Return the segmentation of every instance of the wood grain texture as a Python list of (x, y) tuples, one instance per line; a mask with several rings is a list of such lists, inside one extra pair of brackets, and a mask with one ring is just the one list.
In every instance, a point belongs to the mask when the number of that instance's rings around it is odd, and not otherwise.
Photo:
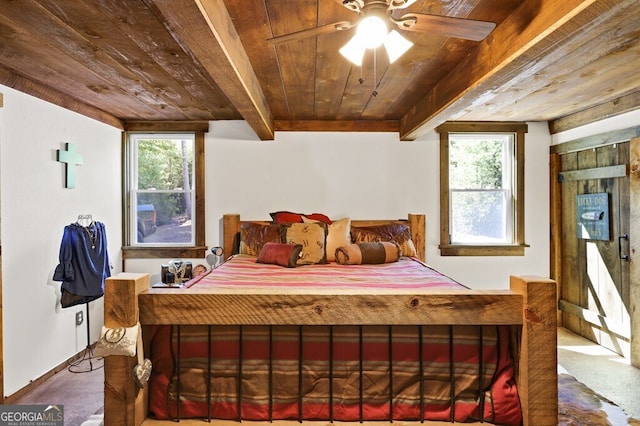
[(580, 151), (580, 150), (591, 149), (612, 144), (627, 142), (634, 138), (640, 136), (640, 126), (633, 126), (628, 128), (611, 131), (606, 133), (589, 136), (560, 144), (552, 145), (550, 148), (550, 153), (562, 154)]
[(185, 51), (197, 60), (201, 70), (212, 78), (261, 139), (273, 139), (273, 117), (251, 64), (225, 6), (223, 0), (185, 0), (177, 1), (154, 0), (153, 4), (161, 13), (171, 32)]
[[(583, 239), (578, 239), (576, 256), (577, 260), (577, 268), (572, 272), (577, 276), (579, 297), (577, 304), (582, 307), (587, 307), (589, 303), (591, 280), (586, 272), (588, 268), (587, 259), (587, 241)], [(597, 167), (597, 149), (593, 150), (585, 150), (577, 152), (577, 164), (580, 169), (588, 169)], [(596, 193), (598, 180), (594, 179), (577, 181), (577, 194), (581, 195), (584, 194)], [(580, 324), (580, 335), (595, 341), (596, 337), (594, 332), (595, 328), (581, 319)], [(579, 226), (575, 217), (576, 227)], [(573, 238), (577, 238), (577, 234), (574, 234)]]
[[(622, 355), (628, 355), (629, 272), (629, 264), (619, 258), (617, 238), (629, 230), (628, 210), (628, 143), (621, 143), (625, 135), (634, 134), (636, 130), (632, 128), (568, 142), (564, 148), (551, 147), (551, 157), (559, 155), (561, 164), (558, 176), (562, 178), (561, 199), (553, 202), (560, 210), (563, 229), (567, 229), (561, 243), (563, 277), (560, 281), (562, 294), (559, 303), (563, 313), (562, 320), (566, 327)], [(610, 224), (611, 238), (607, 241), (585, 241), (576, 237), (575, 199), (577, 194), (607, 192), (610, 198)]]
[[(406, 220), (402, 219), (394, 220), (381, 220), (351, 219), (351, 227), (366, 226), (372, 226), (393, 223), (409, 224), (412, 239), (416, 248), (417, 256), (420, 260), (426, 261), (426, 216), (423, 214), (409, 214)], [(225, 214), (223, 217), (223, 248), (226, 257), (234, 253), (234, 249), (239, 242), (239, 234), (243, 220), (242, 222), (239, 214)], [(253, 222), (266, 224), (271, 222), (265, 221), (250, 221)]]
[[(580, 287), (578, 281), (578, 277), (575, 271), (579, 270), (578, 261), (578, 251), (577, 226), (575, 217), (576, 205), (576, 196), (578, 193), (578, 181), (562, 182), (562, 198), (560, 207), (561, 211), (563, 227), (561, 237), (561, 243), (563, 247), (562, 254), (562, 275), (559, 281), (561, 288), (562, 298), (567, 300), (575, 304), (580, 305)], [(577, 157), (577, 153), (573, 152), (561, 156), (561, 170), (576, 170), (578, 166)], [(563, 315), (563, 326), (568, 329), (580, 335), (580, 319), (574, 316), (568, 315)]]
[[(424, 133), (425, 129), (430, 129), (447, 120), (478, 120), (482, 113), (473, 113), (482, 104), (480, 111), (492, 110), (501, 112), (504, 120), (513, 119), (524, 110), (528, 109), (526, 105), (529, 97), (535, 98), (538, 83), (531, 78), (535, 72), (544, 73), (545, 67), (563, 63), (561, 55), (570, 55), (577, 45), (571, 46), (570, 40), (575, 38), (578, 47), (585, 42), (579, 35), (595, 20), (601, 15), (632, 6), (632, 2), (580, 0), (560, 2), (546, 0), (535, 2), (525, 2), (497, 27), (490, 36), (485, 40), (449, 74), (447, 78), (442, 80), (401, 119), (400, 139), (411, 140)], [(516, 90), (526, 90), (529, 95), (525, 98), (498, 96), (495, 90), (512, 93)], [(543, 98), (554, 94), (550, 90), (530, 105), (539, 109)], [(584, 65), (583, 61), (575, 56), (576, 61), (571, 64)], [(531, 73), (521, 73), (526, 66)], [(514, 111), (513, 116), (509, 117), (509, 109)], [(584, 53), (595, 54), (598, 49)], [(518, 108), (512, 105), (518, 99)], [(576, 88), (575, 79), (570, 79)]]
[[(521, 326), (522, 331), (515, 344), (516, 354), (520, 354), (518, 380), (523, 382), (522, 403), (528, 410), (525, 425), (545, 425), (548, 418), (557, 418), (557, 384), (555, 380), (556, 320), (556, 282), (551, 280), (537, 277), (511, 277), (511, 290), (435, 290), (395, 289), (386, 291), (319, 289), (297, 288), (264, 288), (239, 291), (222, 285), (207, 289), (156, 289), (148, 288), (148, 275), (146, 275), (146, 290), (134, 273), (108, 280), (107, 285), (114, 288), (105, 293), (105, 312), (110, 312), (118, 318), (140, 319), (142, 324), (186, 324), (307, 325), (408, 325), (431, 324), (462, 325), (492, 325), (497, 324)], [(420, 214), (409, 214), (407, 220), (354, 220), (354, 226), (369, 226), (392, 222), (409, 223), (416, 241), (425, 241), (426, 217)], [(226, 214), (223, 219), (225, 249), (228, 254), (242, 222), (239, 214)], [(114, 391), (121, 413), (136, 411), (140, 400), (127, 399)], [(104, 371), (111, 383), (113, 371), (123, 371), (131, 366), (127, 365), (118, 370), (117, 366)], [(552, 377), (555, 385), (550, 387), (549, 378), (552, 363)], [(105, 417), (106, 426), (118, 424), (109, 420)], [(556, 400), (548, 400), (555, 391)], [(148, 419), (144, 424), (156, 424)]]
[(618, 238), (629, 234), (625, 224), (629, 215), (628, 204), (623, 188), (628, 185), (627, 168), (629, 142), (619, 144), (612, 144), (596, 149), (598, 168), (608, 170), (613, 167), (618, 167), (626, 172), (621, 176), (611, 176), (601, 177), (597, 180), (596, 193), (607, 193), (609, 200), (610, 240), (596, 240), (591, 242), (587, 270), (591, 279), (592, 293), (589, 299), (589, 308), (591, 312), (603, 314), (607, 319), (605, 324), (615, 324), (621, 327), (608, 328), (600, 323), (594, 332), (600, 345), (628, 358), (629, 354), (628, 340), (630, 336), (629, 324), (628, 299), (624, 299), (624, 295), (628, 293), (630, 282), (623, 280), (624, 272), (629, 266), (627, 261), (620, 259), (624, 252), (628, 254), (627, 238)]
[[(562, 238), (562, 232), (563, 228), (562, 217), (562, 186), (558, 178), (561, 168), (561, 158), (559, 154), (550, 154), (549, 180), (550, 192), (550, 278), (557, 282), (557, 300), (559, 301), (562, 296), (561, 285), (561, 281), (563, 274), (562, 253), (563, 255)], [(557, 321), (559, 325), (563, 323), (562, 312), (559, 308), (557, 312)]]
[(507, 291), (474, 291), (470, 290), (452, 291), (406, 291), (398, 290), (379, 292), (349, 290), (344, 292), (301, 289), (270, 289), (246, 291), (220, 286), (214, 290), (182, 289), (172, 290), (152, 289), (140, 295), (140, 314), (142, 323), (155, 324), (203, 324), (284, 325), (288, 324), (311, 325), (377, 325), (396, 324), (400, 325), (439, 324), (463, 325), (478, 324), (518, 324), (523, 320), (519, 308), (522, 302), (521, 296)]
[(284, 123), (304, 123), (281, 127), (318, 129), (335, 120), (341, 124), (327, 127), (333, 131), (393, 131), (407, 141), (445, 120), (490, 121), (541, 121), (558, 119), (563, 129), (637, 108), (639, 89), (636, 71), (640, 63), (640, 42), (632, 22), (640, 20), (640, 11), (635, 0), (532, 1), (512, 0), (423, 0), (393, 13), (396, 19), (405, 14), (429, 15), (456, 22), (465, 18), (496, 23), (494, 31), (482, 42), (448, 37), (425, 23), (423, 31), (400, 31), (414, 46), (391, 65), (383, 49), (365, 54), (363, 67), (352, 66), (338, 51), (353, 36), (355, 29), (325, 33), (273, 46), (266, 40), (298, 31), (313, 31), (336, 22), (356, 23), (358, 16), (337, 1), (302, 0), (295, 2), (255, 0), (107, 0), (96, 3), (89, 0), (25, 0), (5, 2), (0, 12), (0, 54), (0, 83), (117, 127), (127, 120), (246, 120), (260, 139), (272, 139), (275, 119)]
[(620, 177), (626, 177), (628, 174), (628, 167), (626, 163), (621, 165), (604, 166), (591, 169), (584, 169), (559, 173), (559, 179), (562, 181), (596, 179), (602, 179)]
[(276, 131), (312, 131), (335, 132), (343, 131), (354, 132), (398, 132), (400, 123), (396, 120), (375, 120), (377, 121), (368, 120), (275, 120), (274, 127)]
[(416, 248), (416, 254), (419, 259), (426, 261), (426, 215), (422, 214), (408, 214), (408, 221), (411, 231), (411, 237), (413, 241)]
[(523, 413), (523, 425), (540, 426), (556, 426), (558, 418), (557, 345), (556, 298), (556, 283), (552, 280), (533, 277), (512, 277), (510, 282), (511, 290), (523, 296), (522, 312), (524, 319), (522, 330), (517, 382)]
[[(104, 424), (109, 425), (132, 425), (136, 426), (142, 423), (147, 414), (146, 408), (148, 387), (141, 391), (135, 383), (132, 377), (132, 372), (137, 362), (137, 357), (119, 356), (106, 356), (104, 362), (105, 384), (104, 413)], [(150, 286), (149, 274), (121, 273), (116, 276), (107, 278), (105, 282), (104, 323), (106, 327), (132, 327), (139, 321), (138, 308), (138, 295)]]
[(5, 68), (0, 65), (0, 82), (5, 85), (19, 91), (54, 104), (112, 126), (119, 129), (123, 129), (124, 125), (121, 119), (110, 113), (104, 111), (93, 106), (89, 103), (83, 102), (70, 97), (63, 92), (49, 87), (38, 82), (17, 74), (11, 70)]
[(630, 141), (629, 160), (631, 174), (629, 183), (630, 207), (630, 221), (629, 225), (630, 235), (630, 281), (635, 284), (631, 286), (630, 293), (631, 333), (632, 337), (630, 351), (630, 360), (632, 365), (640, 368), (640, 314), (640, 285), (637, 284), (640, 280), (640, 173), (640, 138), (635, 138)]
[[(269, 324), (358, 324), (417, 324), (421, 323), (464, 324), (510, 324), (521, 325), (521, 340), (516, 344), (520, 357), (518, 363), (518, 383), (522, 405), (525, 411), (525, 425), (541, 426), (555, 424), (557, 420), (556, 335), (555, 281), (538, 277), (511, 277), (511, 290), (497, 291), (434, 291), (423, 294), (370, 295), (352, 294), (322, 294), (316, 291), (312, 294), (302, 289), (284, 294), (275, 294), (268, 291), (241, 294), (221, 288), (213, 292), (200, 292), (193, 288), (177, 290), (160, 290), (150, 289), (139, 294), (141, 323), (208, 324)], [(134, 398), (132, 393), (114, 392), (112, 383), (121, 381), (129, 365), (122, 366), (112, 365), (111, 360), (105, 370), (106, 396), (112, 394), (118, 396), (120, 418), (105, 414), (105, 425), (138, 424), (140, 417), (121, 417), (127, 413), (144, 412), (144, 398), (141, 392)], [(120, 305), (123, 295), (137, 294), (143, 281), (138, 274), (124, 274), (108, 280), (107, 287), (116, 286), (116, 291), (109, 289), (105, 294), (105, 306)], [(125, 303), (108, 311), (120, 312), (117, 317), (136, 318), (135, 303)], [(164, 423), (147, 419), (144, 424), (151, 425)], [(124, 381), (134, 382), (128, 376)], [(276, 422), (283, 425), (291, 422)], [(397, 422), (404, 425), (412, 422)]]
[(554, 30), (566, 23), (578, 13), (591, 4), (594, 0), (576, 0), (559, 3), (553, 0), (542, 0), (534, 4), (530, 2), (524, 3), (494, 30), (491, 37), (480, 43), (477, 49), (456, 67), (447, 79), (443, 80), (402, 118), (400, 135), (401, 139), (413, 139), (421, 135), (425, 129), (433, 128), (447, 120), (460, 106), (456, 104), (462, 100), (465, 93), (471, 91), (483, 92), (481, 85), (493, 75), (500, 73), (508, 73), (514, 66), (513, 61), (552, 35)]
[(551, 134), (555, 134), (594, 122), (598, 121), (606, 117), (611, 117), (635, 110), (640, 108), (640, 92), (634, 92), (615, 99), (572, 114), (549, 121), (549, 129)]

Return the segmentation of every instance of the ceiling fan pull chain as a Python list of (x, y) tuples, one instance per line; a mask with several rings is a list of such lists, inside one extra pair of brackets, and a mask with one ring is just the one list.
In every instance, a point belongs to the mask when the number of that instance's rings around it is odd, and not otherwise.
[(378, 94), (377, 90), (378, 86), (377, 75), (377, 49), (373, 49), (373, 80), (374, 88), (372, 92), (372, 96), (376, 97)]

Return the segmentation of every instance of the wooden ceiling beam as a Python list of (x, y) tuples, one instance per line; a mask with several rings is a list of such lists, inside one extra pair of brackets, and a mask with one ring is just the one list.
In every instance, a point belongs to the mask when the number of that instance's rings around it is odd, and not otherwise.
[(148, 4), (156, 7), (166, 21), (168, 28), (182, 48), (186, 52), (201, 66), (204, 73), (212, 78), (261, 140), (270, 140), (274, 139), (273, 118), (257, 78), (227, 10), (223, 0), (145, 0)]
[(8, 87), (35, 97), (96, 120), (122, 130), (124, 127), (123, 121), (115, 116), (97, 108), (82, 102), (70, 96), (30, 79), (20, 75), (11, 70), (0, 65), (0, 83)]
[(638, 91), (595, 106), (576, 113), (572, 114), (550, 121), (548, 125), (551, 134), (555, 134), (607, 118), (619, 115), (628, 112), (640, 109), (640, 91)]
[(399, 128), (399, 124), (397, 120), (328, 120), (275, 120), (274, 125), (276, 131), (307, 131), (330, 132), (398, 132)]
[[(484, 41), (479, 44), (475, 52), (460, 63), (448, 77), (442, 80), (400, 119), (400, 140), (412, 140), (426, 133), (453, 116), (469, 108), (489, 90), (492, 84), (498, 84), (504, 75), (527, 71), (517, 70), (522, 64), (517, 60), (524, 56), (543, 52), (551, 46), (557, 45), (572, 33), (564, 27), (575, 17), (594, 4), (595, 0), (541, 0), (534, 2), (525, 2), (502, 22)], [(603, 2), (612, 9), (626, 6), (629, 1), (605, 0), (597, 0), (601, 7)]]

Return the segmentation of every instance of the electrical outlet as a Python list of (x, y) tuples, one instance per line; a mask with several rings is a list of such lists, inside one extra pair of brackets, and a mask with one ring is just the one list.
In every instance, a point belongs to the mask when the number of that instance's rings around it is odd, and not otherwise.
[(76, 313), (76, 325), (79, 326), (83, 324), (83, 319), (84, 321), (83, 315), (83, 311), (79, 311), (77, 312)]

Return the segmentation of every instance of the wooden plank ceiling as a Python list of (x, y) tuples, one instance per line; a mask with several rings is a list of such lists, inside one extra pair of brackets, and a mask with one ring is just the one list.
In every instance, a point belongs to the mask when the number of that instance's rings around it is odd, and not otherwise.
[(391, 66), (383, 52), (378, 50), (375, 68), (373, 53), (367, 53), (362, 67), (354, 66), (337, 52), (352, 37), (354, 30), (337, 31), (274, 45), (267, 42), (270, 38), (341, 21), (355, 22), (357, 14), (333, 0), (0, 0), (0, 83), (123, 129), (127, 121), (246, 120), (260, 139), (272, 139), (276, 130), (394, 131), (404, 140), (415, 139), (446, 120), (505, 121), (550, 121), (552, 133), (640, 106), (640, 27), (640, 10), (636, 0), (420, 0), (395, 14), (418, 13), (495, 22), (496, 28), (481, 42), (440, 35), (436, 29), (421, 32), (401, 31), (415, 45)]

